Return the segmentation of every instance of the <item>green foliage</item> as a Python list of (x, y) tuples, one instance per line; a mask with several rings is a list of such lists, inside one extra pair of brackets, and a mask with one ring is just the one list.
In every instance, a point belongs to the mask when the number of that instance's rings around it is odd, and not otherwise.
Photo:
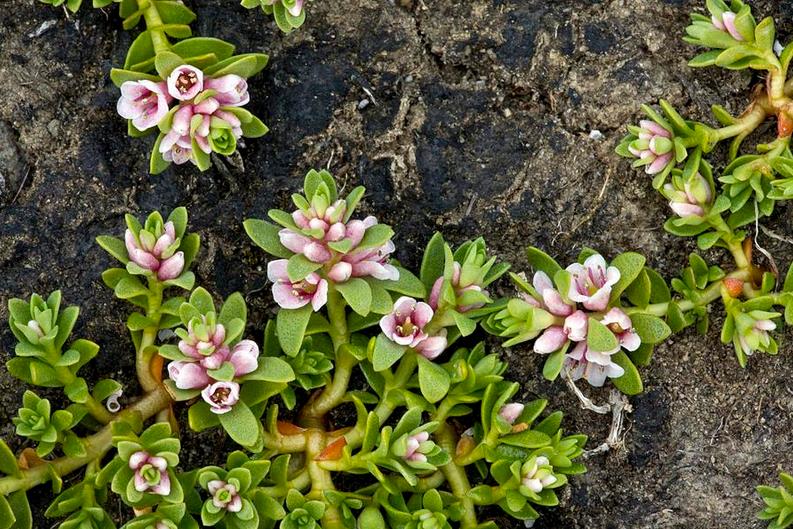
[(768, 529), (785, 529), (793, 524), (793, 477), (783, 472), (778, 475), (781, 483), (777, 488), (766, 486), (758, 486), (756, 489), (765, 504), (764, 509), (757, 514), (758, 518), (768, 522)]

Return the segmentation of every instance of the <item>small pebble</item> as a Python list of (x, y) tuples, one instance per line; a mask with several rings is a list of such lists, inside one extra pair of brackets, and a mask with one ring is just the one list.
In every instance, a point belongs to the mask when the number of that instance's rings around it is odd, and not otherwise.
[(590, 139), (598, 141), (602, 140), (604, 137), (600, 130), (594, 129), (590, 131), (589, 136)]
[(368, 106), (370, 102), (368, 99), (364, 99), (360, 100), (357, 106), (358, 110), (362, 110)]
[(508, 108), (504, 108), (502, 112), (504, 117), (506, 118), (510, 118), (512, 115), (512, 111)]
[(60, 124), (58, 120), (57, 119), (53, 119), (48, 123), (47, 128), (48, 132), (53, 136), (58, 136), (60, 129)]
[(34, 32), (28, 34), (28, 37), (35, 38), (40, 36), (57, 24), (57, 20), (47, 20), (40, 25)]

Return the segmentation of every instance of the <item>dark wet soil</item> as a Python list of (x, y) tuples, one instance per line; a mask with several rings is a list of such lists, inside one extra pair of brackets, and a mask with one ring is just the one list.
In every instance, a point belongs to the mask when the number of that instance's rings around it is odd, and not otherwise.
[[(482, 232), (494, 252), (523, 270), (525, 245), (538, 245), (563, 260), (572, 259), (583, 246), (593, 246), (609, 256), (628, 250), (641, 251), (668, 279), (674, 276), (696, 245), (661, 231), (668, 205), (651, 189), (649, 179), (612, 153), (626, 123), (638, 119), (638, 106), (666, 96), (684, 115), (707, 120), (710, 104), (719, 103), (740, 114), (750, 87), (759, 80), (749, 74), (689, 69), (685, 63), (696, 51), (680, 41), (689, 11), (702, 2), (690, 0), (471, 0), (314, 2), (304, 29), (284, 37), (269, 20), (230, 1), (204, 0), (189, 2), (199, 15), (194, 32), (228, 39), (242, 50), (270, 53), (271, 65), (251, 83), (251, 108), (273, 131), (240, 151), (244, 169), (232, 165), (202, 173), (185, 166), (152, 177), (146, 172), (151, 141), (126, 138), (126, 125), (115, 115), (116, 90), (107, 77), (110, 67), (120, 63), (132, 38), (113, 13), (87, 9), (67, 20), (62, 11), (28, 0), (6, 2), (0, 29), (0, 78), (5, 81), (0, 113), (0, 317), (5, 319), (6, 298), (61, 288), (67, 301), (83, 307), (76, 333), (101, 343), (102, 353), (88, 373), (93, 378), (112, 376), (124, 382), (128, 396), (136, 393), (130, 344), (123, 338), (127, 307), (114, 299), (98, 278), (110, 261), (92, 241), (97, 234), (121, 232), (123, 215), (186, 205), (205, 244), (197, 271), (200, 284), (223, 296), (239, 290), (249, 295), (252, 333), (273, 313), (265, 286), (265, 258), (245, 237), (240, 221), (286, 205), (309, 167), (329, 167), (345, 188), (364, 183), (370, 191), (363, 209), (397, 228), (397, 258), (415, 267), (422, 247), (436, 229), (458, 242)], [(722, 313), (714, 309), (712, 330), (704, 337), (687, 330), (658, 348), (652, 367), (644, 369), (647, 392), (633, 399), (624, 448), (588, 460), (590, 471), (565, 491), (561, 508), (548, 512), (534, 527), (559, 529), (758, 528), (755, 484), (774, 480), (778, 469), (791, 469), (791, 332), (785, 333), (778, 357), (756, 356), (743, 371), (717, 337)], [(566, 428), (591, 435), (593, 447), (607, 436), (609, 419), (581, 410), (565, 386), (541, 380), (541, 360), (523, 346), (504, 352), (515, 378), (524, 382), (523, 397), (546, 396), (553, 407), (567, 411)], [(0, 373), (0, 435), (20, 448), (10, 423), (25, 388)], [(783, 39), (793, 37), (793, 1), (756, 0), (755, 13), (775, 16)], [(197, 465), (224, 443), (211, 432), (186, 441), (186, 462)], [(783, 268), (793, 260), (793, 247), (762, 234), (760, 241)], [(789, 208), (783, 205), (765, 225), (783, 237), (793, 236)], [(7, 359), (14, 343), (10, 331), (0, 330), (1, 359)], [(707, 258), (727, 265), (726, 256), (714, 250)], [(521, 523), (503, 521), (502, 527), (519, 528)], [(34, 37), (45, 22), (53, 26)], [(39, 514), (37, 527), (49, 527)]]

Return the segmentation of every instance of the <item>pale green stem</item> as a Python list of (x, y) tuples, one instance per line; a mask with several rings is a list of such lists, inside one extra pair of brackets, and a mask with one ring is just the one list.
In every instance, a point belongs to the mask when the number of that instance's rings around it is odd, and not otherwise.
[(26, 490), (50, 480), (50, 467), (59, 476), (64, 476), (103, 456), (112, 447), (112, 424), (123, 420), (132, 415), (139, 414), (144, 421), (171, 403), (171, 398), (165, 389), (160, 387), (115, 416), (113, 420), (99, 431), (84, 440), (86, 455), (78, 457), (62, 457), (20, 472), (20, 476), (9, 476), (0, 478), (0, 496), (6, 496), (18, 490)]
[[(157, 29), (164, 25), (155, 3), (149, 0), (148, 5), (143, 12), (143, 17), (151, 38), (155, 54), (161, 52), (170, 50), (171, 46), (165, 33), (162, 29)], [(145, 5), (144, 0), (136, 0), (140, 10), (142, 5)]]
[(307, 404), (300, 414), (301, 422), (308, 426), (319, 426), (324, 415), (342, 402), (346, 393), (353, 368), (358, 362), (352, 355), (341, 352), (341, 347), (349, 342), (350, 334), (347, 324), (346, 303), (338, 291), (332, 285), (328, 292), (327, 308), (330, 325), (329, 333), (333, 342), (336, 362), (333, 380), (318, 397)]
[(155, 279), (149, 279), (149, 285), (148, 306), (147, 308), (146, 317), (154, 323), (143, 330), (139, 347), (136, 356), (136, 366), (137, 376), (141, 386), (144, 391), (149, 392), (154, 390), (160, 386), (160, 382), (154, 377), (151, 367), (153, 357), (156, 353), (156, 349), (153, 347), (156, 341), (159, 330), (159, 326), (162, 315), (160, 311), (162, 303), (164, 286), (160, 282)]
[(720, 141), (743, 134), (749, 134), (765, 121), (767, 114), (763, 106), (759, 104), (754, 104), (749, 112), (737, 119), (736, 123), (715, 130), (717, 141)]
[[(699, 291), (697, 301), (692, 301), (687, 299), (676, 302), (681, 311), (685, 312), (689, 311), (698, 306), (704, 306), (720, 298), (723, 279), (712, 283), (705, 290)], [(627, 314), (644, 313), (662, 317), (666, 315), (671, 302), (664, 302), (649, 305), (645, 307), (628, 307), (623, 309)], [(749, 270), (738, 270), (726, 276), (726, 278), (732, 278), (747, 282), (750, 278)]]
[[(393, 377), (387, 382), (383, 392), (383, 397), (373, 411), (377, 416), (381, 425), (384, 424), (393, 412), (395, 407), (387, 401), (385, 397), (392, 389), (403, 387), (411, 377), (416, 367), (417, 359), (415, 351), (409, 349), (402, 358)], [(348, 446), (355, 447), (359, 446), (363, 440), (364, 430), (362, 427), (357, 427), (344, 435)]]
[(298, 453), (306, 450), (306, 435), (302, 434), (288, 435), (279, 435), (269, 432), (264, 432), (264, 443), (267, 448), (282, 454), (287, 453)]
[[(461, 520), (461, 529), (472, 529), (478, 525), (473, 502), (468, 495), (471, 487), (467, 477), (465, 469), (459, 466), (453, 461), (441, 468), (450, 486), (453, 495), (458, 498), (462, 506), (463, 516)], [(456, 435), (446, 423), (443, 423), (434, 435), (439, 445), (450, 454), (454, 453), (456, 445)]]

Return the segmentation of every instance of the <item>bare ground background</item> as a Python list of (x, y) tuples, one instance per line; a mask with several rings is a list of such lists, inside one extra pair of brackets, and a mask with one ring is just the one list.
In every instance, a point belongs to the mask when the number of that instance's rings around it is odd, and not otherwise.
[[(251, 84), (251, 109), (272, 128), (268, 137), (248, 142), (237, 163), (203, 173), (186, 166), (153, 177), (146, 173), (151, 140), (127, 139), (125, 123), (114, 114), (117, 92), (108, 79), (109, 67), (120, 64), (133, 35), (122, 30), (115, 12), (86, 9), (67, 20), (62, 11), (27, 0), (5, 1), (0, 28), (0, 74), (4, 87), (0, 110), (0, 316), (5, 321), (7, 298), (62, 288), (67, 302), (83, 307), (76, 334), (98, 341), (103, 349), (90, 374), (125, 381), (127, 395), (134, 395), (133, 363), (123, 324), (127, 309), (102, 285), (99, 276), (110, 260), (92, 241), (98, 233), (121, 232), (124, 213), (186, 205), (204, 244), (197, 271), (199, 283), (224, 296), (236, 290), (246, 292), (252, 310), (249, 333), (256, 333), (273, 310), (265, 285), (265, 255), (252, 247), (241, 227), (241, 220), (287, 204), (309, 167), (329, 166), (343, 187), (365, 184), (369, 191), (364, 209), (397, 227), (397, 259), (417, 266), (422, 247), (436, 229), (457, 243), (481, 231), (495, 252), (520, 270), (525, 267), (524, 246), (534, 243), (567, 262), (586, 244), (610, 256), (625, 250), (640, 250), (668, 279), (674, 276), (696, 245), (662, 232), (668, 206), (651, 188), (649, 179), (612, 153), (626, 123), (637, 120), (639, 104), (666, 97), (687, 116), (707, 120), (710, 104), (720, 102), (739, 114), (755, 78), (748, 74), (688, 69), (685, 61), (696, 52), (680, 40), (689, 12), (704, 2), (680, 0), (470, 0), (314, 2), (304, 29), (284, 37), (264, 15), (242, 9), (232, 0), (189, 1), (199, 16), (194, 33), (227, 39), (243, 50), (270, 53), (271, 63)], [(791, 332), (785, 333), (778, 357), (757, 356), (744, 371), (717, 338), (722, 315), (715, 310), (712, 329), (705, 338), (685, 331), (658, 348), (652, 367), (643, 369), (647, 392), (634, 399), (624, 449), (588, 460), (590, 471), (565, 490), (562, 507), (548, 512), (534, 527), (564, 529), (761, 528), (754, 516), (760, 505), (752, 490), (757, 483), (772, 481), (780, 468), (791, 470)], [(504, 352), (526, 398), (548, 396), (551, 408), (565, 410), (567, 430), (590, 434), (593, 447), (607, 435), (608, 419), (581, 410), (565, 386), (541, 380), (541, 361), (524, 346)], [(20, 449), (11, 421), (25, 388), (0, 372), (0, 435)], [(793, 0), (755, 0), (755, 13), (775, 16), (783, 38), (793, 37)], [(186, 464), (197, 464), (224, 445), (222, 436), (210, 433), (186, 440)], [(793, 237), (789, 207), (783, 206), (764, 224), (781, 235)], [(793, 260), (793, 247), (761, 235), (761, 241), (783, 267)], [(5, 361), (14, 345), (10, 331), (0, 330), (0, 360)], [(35, 496), (38, 511), (49, 494), (43, 486)], [(727, 257), (716, 250), (706, 256), (718, 262)], [(600, 130), (603, 139), (590, 139), (591, 130)], [(38, 512), (37, 527), (50, 527)], [(523, 526), (503, 520), (502, 528)]]

